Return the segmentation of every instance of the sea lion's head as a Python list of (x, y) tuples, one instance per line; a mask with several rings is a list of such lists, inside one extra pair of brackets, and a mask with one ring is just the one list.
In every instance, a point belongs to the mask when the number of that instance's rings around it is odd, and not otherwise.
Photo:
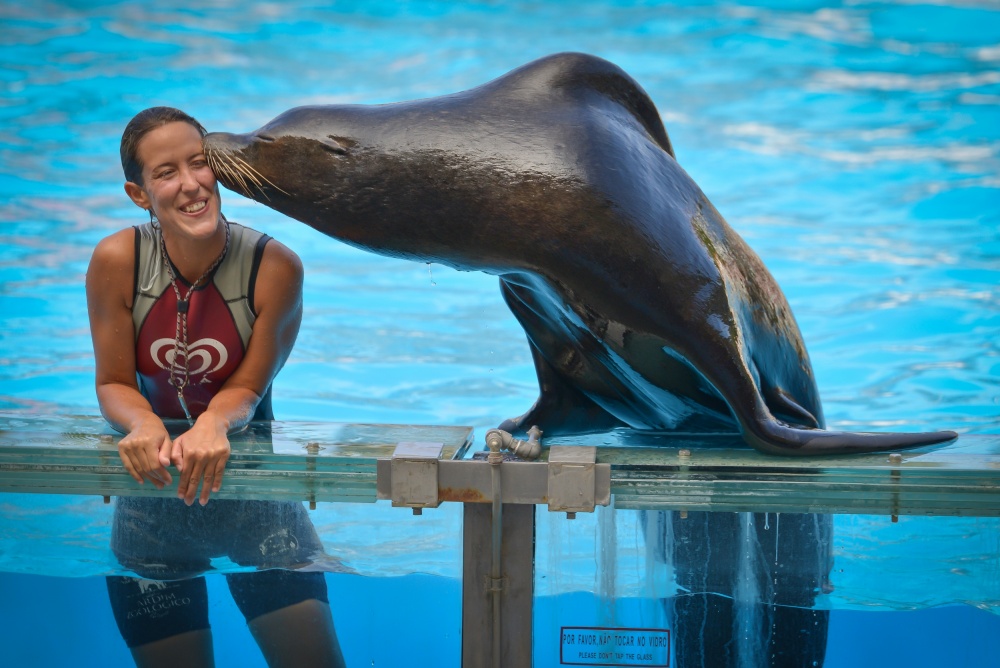
[(364, 176), (358, 164), (365, 161), (360, 152), (361, 141), (338, 130), (337, 117), (350, 118), (348, 113), (339, 113), (336, 107), (298, 107), (285, 112), (255, 131), (246, 134), (210, 133), (203, 139), (206, 155), (220, 183), (231, 190), (309, 224), (316, 215), (350, 206), (342, 198), (355, 198), (364, 191)]

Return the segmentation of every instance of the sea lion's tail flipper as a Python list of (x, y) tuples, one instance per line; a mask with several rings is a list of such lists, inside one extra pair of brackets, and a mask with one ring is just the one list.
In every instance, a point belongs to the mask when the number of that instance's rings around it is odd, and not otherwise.
[(768, 407), (773, 415), (779, 419), (792, 425), (798, 425), (808, 428), (822, 429), (820, 421), (814, 413), (807, 409), (787, 392), (779, 387), (763, 388), (764, 398)]
[(785, 456), (812, 456), (890, 452), (944, 443), (959, 438), (957, 433), (950, 431), (915, 433), (884, 432), (880, 433), (831, 431), (818, 427), (823, 423), (817, 399), (814, 406), (784, 389), (777, 383), (765, 382), (763, 388), (757, 384), (749, 367), (731, 353), (732, 343), (724, 339), (705, 337), (694, 351), (700, 357), (697, 366), (723, 396), (739, 424), (744, 440), (757, 450), (766, 454)]
[(908, 433), (886, 432), (880, 433), (832, 431), (787, 426), (772, 418), (751, 425), (743, 424), (743, 437), (752, 447), (764, 453), (788, 456), (804, 456), (888, 452), (944, 443), (958, 438), (958, 434), (951, 431), (942, 431), (919, 433)]

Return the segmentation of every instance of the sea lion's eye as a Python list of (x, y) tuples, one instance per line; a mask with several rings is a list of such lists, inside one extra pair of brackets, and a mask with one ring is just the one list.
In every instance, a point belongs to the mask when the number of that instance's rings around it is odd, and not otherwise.
[(347, 138), (334, 135), (329, 135), (320, 141), (324, 148), (338, 155), (348, 155), (349, 149), (357, 144), (357, 142)]

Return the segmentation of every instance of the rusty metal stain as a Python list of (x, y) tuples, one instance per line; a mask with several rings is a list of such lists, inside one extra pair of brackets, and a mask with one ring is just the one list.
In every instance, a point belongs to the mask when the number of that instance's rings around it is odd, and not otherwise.
[[(466, 488), (440, 487), (438, 491), (438, 499), (442, 502), (448, 501), (453, 502), (476, 503), (492, 503), (492, 498), (484, 494), (479, 489)], [(548, 495), (543, 495), (537, 499), (529, 501), (521, 501), (521, 503), (527, 503), (540, 504), (544, 505), (548, 503)]]
[(438, 497), (440, 501), (447, 501), (471, 503), (484, 503), (491, 502), (491, 499), (487, 497), (480, 491), (476, 489), (462, 488), (440, 487), (438, 491)]

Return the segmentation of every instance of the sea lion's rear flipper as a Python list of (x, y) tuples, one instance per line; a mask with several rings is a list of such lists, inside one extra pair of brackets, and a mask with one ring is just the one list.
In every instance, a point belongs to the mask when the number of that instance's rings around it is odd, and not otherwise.
[(743, 432), (744, 439), (757, 450), (770, 454), (800, 456), (889, 452), (941, 444), (958, 438), (958, 434), (951, 431), (919, 432), (849, 432), (789, 427), (772, 418), (755, 424), (748, 424)]
[(726, 401), (739, 424), (742, 436), (747, 443), (759, 451), (767, 454), (789, 456), (807, 456), (888, 452), (944, 443), (959, 437), (955, 432), (943, 431), (919, 433), (882, 432), (878, 433), (833, 431), (802, 425), (802, 419), (785, 422), (782, 417), (798, 415), (799, 419), (812, 415), (788, 395), (778, 390), (760, 390), (743, 359), (730, 353), (738, 346), (724, 338), (724, 332), (715, 332), (716, 335), (703, 336), (696, 347), (691, 347), (691, 362), (712, 384)]
[(817, 429), (823, 428), (816, 416), (797, 402), (791, 395), (781, 388), (773, 387), (764, 389), (765, 401), (772, 414), (778, 419), (794, 425)]
[[(958, 436), (955, 432), (945, 431), (918, 433), (884, 432), (850, 432), (826, 430), (820, 427), (810, 413), (797, 404), (790, 396), (779, 390), (769, 393), (766, 405), (763, 396), (758, 402), (746, 401), (737, 412), (744, 439), (757, 450), (770, 454), (807, 456), (835, 454), (854, 454), (884, 452), (940, 444), (954, 439)], [(807, 423), (806, 418), (812, 418), (812, 424)], [(746, 408), (752, 410), (752, 415), (747, 414)], [(796, 419), (788, 420), (790, 416)]]

